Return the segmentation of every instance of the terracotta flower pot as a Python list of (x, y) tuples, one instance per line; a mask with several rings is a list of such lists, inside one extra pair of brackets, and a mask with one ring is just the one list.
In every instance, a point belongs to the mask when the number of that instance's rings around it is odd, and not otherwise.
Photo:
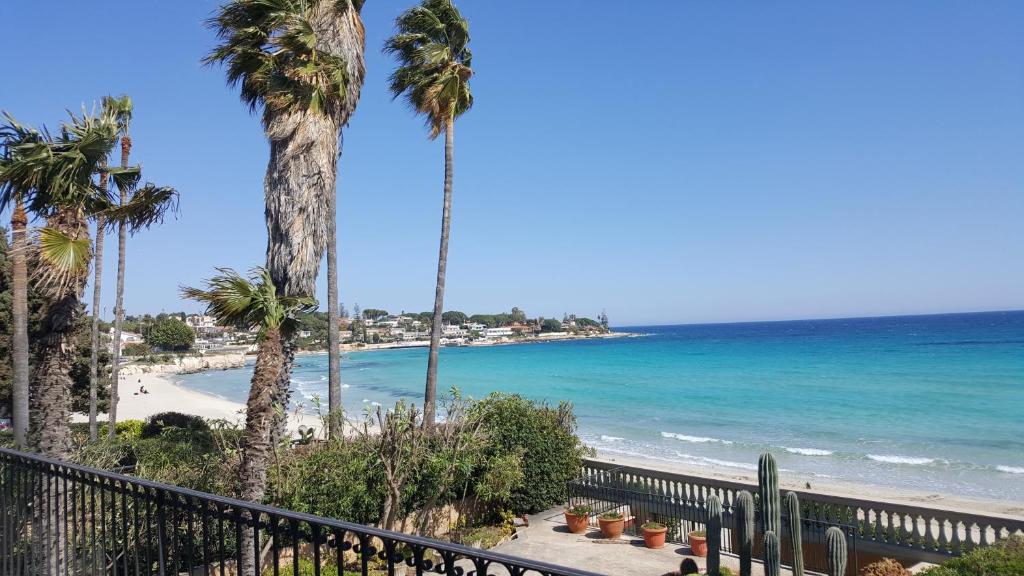
[(643, 536), (645, 545), (647, 548), (656, 549), (664, 547), (666, 538), (667, 528), (668, 527), (662, 526), (660, 528), (656, 527), (654, 528), (642, 527)]
[(610, 519), (599, 517), (599, 521), (600, 529), (605, 538), (612, 539), (616, 539), (620, 537), (624, 529), (624, 518)]
[(565, 511), (565, 518), (567, 527), (572, 534), (579, 534), (583, 533), (587, 530), (589, 521), (589, 515), (579, 515), (573, 514), (569, 511)]
[(707, 554), (707, 549), (706, 536), (701, 536), (694, 532), (688, 533), (688, 541), (693, 555), (701, 557), (705, 557)]

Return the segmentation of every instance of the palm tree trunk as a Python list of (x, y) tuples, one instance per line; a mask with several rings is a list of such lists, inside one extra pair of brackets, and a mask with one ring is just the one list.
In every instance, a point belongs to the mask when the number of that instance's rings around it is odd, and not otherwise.
[(339, 303), (337, 246), (336, 215), (337, 193), (327, 195), (330, 202), (326, 234), (327, 238), (327, 266), (328, 280), (327, 284), (328, 312), (328, 357), (329, 361), (328, 426), (328, 437), (334, 439), (342, 438), (343, 411), (341, 401), (341, 360), (340, 356)]
[(15, 444), (18, 449), (27, 448), (27, 434), (29, 427), (29, 349), (27, 330), (28, 317), (27, 296), (28, 279), (26, 257), (27, 243), (26, 239), (27, 217), (20, 197), (16, 204), (11, 218), (12, 228), (12, 269), (13, 371), (12, 410)]
[[(105, 220), (103, 216), (98, 216), (96, 220), (95, 262), (92, 309), (90, 373), (89, 404), (89, 436), (91, 441), (96, 441), (98, 436), (97, 411), (98, 365), (100, 340), (99, 333), (99, 312), (101, 304), (101, 293), (103, 250), (105, 231)], [(102, 190), (106, 190), (109, 175), (101, 172), (100, 179), (100, 186)]]
[[(283, 341), (279, 329), (268, 330), (259, 347), (247, 405), (246, 425), (243, 437), (243, 452), (240, 470), (240, 498), (254, 502), (260, 502), (265, 494), (267, 471), (273, 449), (272, 437), (275, 424), (275, 392), (284, 361)], [(240, 574), (255, 574), (255, 553), (252, 545), (254, 534), (251, 528), (246, 528)]]
[[(30, 391), (30, 414), (32, 443), (38, 452), (57, 459), (66, 459), (70, 456), (71, 446), (69, 423), (71, 407), (72, 367), (77, 354), (77, 344), (74, 333), (75, 322), (80, 310), (80, 299), (85, 287), (88, 273), (81, 273), (70, 284), (48, 302), (44, 322), (44, 333), (39, 346), (34, 383)], [(66, 210), (50, 220), (50, 225), (72, 238), (88, 240), (88, 225), (77, 211)]]
[(437, 373), (440, 339), (442, 328), (442, 318), (451, 216), (452, 189), (454, 154), (454, 118), (450, 118), (446, 121), (445, 132), (445, 166), (444, 197), (441, 234), (431, 336), (424, 402), (423, 425), (425, 429), (432, 429), (435, 421)]
[[(125, 284), (126, 250), (127, 231), (125, 221), (120, 221), (118, 228), (118, 264), (115, 306), (114, 311), (115, 316), (113, 342), (112, 366), (108, 416), (108, 436), (112, 441), (116, 436), (117, 406), (119, 398), (119, 373), (121, 354), (121, 338), (124, 315), (123, 303)], [(132, 141), (126, 133), (121, 140), (122, 153), (121, 158), (121, 166), (127, 168)], [(120, 202), (123, 206), (128, 200), (126, 190), (120, 190)]]

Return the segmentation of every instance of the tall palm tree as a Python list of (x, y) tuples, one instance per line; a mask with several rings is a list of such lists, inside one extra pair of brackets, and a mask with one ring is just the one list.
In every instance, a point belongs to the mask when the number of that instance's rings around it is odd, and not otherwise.
[[(221, 274), (206, 281), (206, 289), (182, 287), (183, 296), (207, 304), (207, 313), (223, 324), (259, 328), (258, 350), (248, 398), (240, 475), (240, 497), (257, 503), (264, 498), (267, 472), (273, 446), (273, 429), (275, 425), (275, 413), (281, 408), (274, 403), (277, 383), (286, 358), (284, 342), (291, 337), (296, 327), (294, 314), (316, 308), (316, 299), (279, 295), (269, 272), (258, 267), (246, 278), (231, 269), (217, 269)], [(253, 573), (254, 553), (247, 545), (240, 573)], [(251, 531), (247, 541), (251, 541)]]
[(27, 304), (28, 278), (26, 257), (28, 217), (25, 208), (26, 199), (36, 189), (41, 173), (39, 160), (46, 158), (31, 158), (33, 154), (38, 156), (43, 149), (39, 144), (44, 138), (43, 134), (19, 122), (8, 114), (4, 114), (4, 122), (0, 129), (0, 211), (13, 205), (11, 220), (12, 238), (12, 363), (12, 410), (15, 446), (24, 449), (27, 445), (27, 434), (29, 422), (29, 347), (27, 331), (28, 313)]
[(46, 224), (38, 234), (36, 273), (33, 280), (48, 298), (44, 321), (44, 334), (37, 353), (35, 375), (30, 391), (30, 433), (35, 448), (44, 454), (65, 459), (71, 450), (68, 420), (70, 412), (71, 369), (77, 346), (73, 332), (86, 282), (92, 252), (87, 219), (110, 206), (110, 199), (94, 178), (116, 141), (117, 126), (108, 115), (75, 115), (63, 126), (59, 135), (36, 143), (38, 153), (33, 155), (39, 177), (28, 207), (31, 212), (44, 219)]
[[(360, 14), (364, 0), (230, 0), (209, 22), (222, 42), (204, 59), (207, 64), (224, 64), (229, 84), (240, 86), (242, 100), (254, 111), (261, 108), (264, 129), (270, 142), (270, 157), (264, 182), (268, 235), (266, 267), (279, 293), (291, 296), (313, 294), (321, 260), (329, 237), (333, 237), (334, 202), (341, 131), (356, 108), (365, 72), (364, 58), (365, 36)], [(280, 402), (288, 403), (293, 341), (290, 337), (283, 343), (285, 356), (276, 394)], [(328, 259), (328, 267), (336, 266), (336, 257)], [(280, 433), (284, 423), (281, 419), (275, 426)], [(336, 381), (337, 391), (340, 398), (340, 381)], [(333, 344), (331, 354), (340, 353)], [(329, 407), (334, 413), (340, 405)]]
[(451, 0), (423, 0), (420, 5), (401, 14), (396, 20), (396, 34), (385, 43), (385, 51), (398, 57), (398, 67), (390, 76), (390, 89), (394, 97), (404, 96), (416, 113), (424, 115), (431, 140), (443, 133), (445, 137), (445, 169), (443, 210), (437, 274), (424, 402), (424, 428), (432, 428), (435, 420), (437, 367), (441, 332), (451, 214), (455, 120), (471, 108), (473, 101), (469, 85), (472, 74), (468, 24)]
[[(98, 394), (98, 373), (100, 337), (99, 331), (103, 261), (103, 252), (106, 229), (105, 219), (103, 215), (97, 215), (96, 220), (94, 262), (92, 312), (90, 342), (91, 346), (89, 400), (89, 434), (90, 440), (95, 441), (98, 435), (97, 410)], [(105, 193), (109, 180), (109, 174), (105, 171), (100, 174), (100, 187)]]

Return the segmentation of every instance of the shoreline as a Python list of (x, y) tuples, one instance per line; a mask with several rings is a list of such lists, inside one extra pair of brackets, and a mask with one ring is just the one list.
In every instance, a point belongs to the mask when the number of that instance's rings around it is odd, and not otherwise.
[[(245, 405), (209, 393), (184, 386), (171, 379), (172, 374), (148, 372), (132, 375), (120, 384), (120, 400), (118, 404), (118, 420), (145, 420), (152, 415), (164, 412), (179, 412), (196, 415), (208, 420), (223, 420), (240, 427), (245, 426)], [(309, 428), (320, 429), (320, 420), (314, 415), (292, 412), (288, 419), (288, 430), (294, 434), (301, 428)], [(88, 414), (72, 413), (72, 423), (88, 422)], [(105, 422), (108, 418), (107, 413), (98, 413), (97, 421)], [(138, 394), (139, 386), (145, 387), (149, 394)]]
[[(965, 497), (949, 494), (833, 480), (824, 481), (811, 475), (788, 472), (779, 474), (780, 488), (882, 502), (889, 502), (913, 506), (928, 507), (964, 513), (1002, 516), (1016, 520), (1024, 520), (1024, 502)], [(649, 459), (627, 456), (596, 450), (595, 460), (626, 466), (686, 475), (703, 478), (757, 484), (757, 474), (753, 471), (747, 472), (690, 465), (659, 459)], [(812, 488), (805, 487), (809, 483)]]
[[(550, 336), (537, 336), (521, 339), (509, 339), (505, 338), (494, 340), (485, 339), (459, 345), (440, 346), (443, 348), (460, 348), (483, 347), (515, 345), (536, 344), (577, 340), (590, 340), (609, 339), (641, 336), (644, 334), (628, 332), (610, 332), (602, 334), (575, 335), (563, 333), (554, 333)], [(430, 340), (407, 341), (357, 345), (353, 344), (341, 344), (341, 353), (397, 349), (429, 347)], [(299, 354), (310, 354), (327, 353), (327, 349), (303, 351)]]

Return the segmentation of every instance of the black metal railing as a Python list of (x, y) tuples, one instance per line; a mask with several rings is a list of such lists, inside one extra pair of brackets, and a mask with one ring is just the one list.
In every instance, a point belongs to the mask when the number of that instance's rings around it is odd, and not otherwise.
[[(586, 474), (568, 483), (569, 506), (585, 506), (591, 510), (590, 525), (596, 527), (601, 514), (611, 511), (620, 512), (625, 519), (624, 533), (635, 536), (641, 536), (641, 527), (648, 522), (659, 522), (667, 526), (666, 543), (687, 544), (689, 532), (706, 530), (707, 498), (694, 492), (682, 490), (677, 484), (656, 481), (652, 478), (637, 474), (630, 467), (609, 467), (588, 470)], [(815, 518), (801, 518), (801, 525), (804, 564), (808, 570), (824, 572), (827, 568), (827, 558), (825, 548), (825, 534), (828, 528), (834, 526), (841, 528), (847, 534), (848, 566), (854, 575), (859, 569), (857, 557), (857, 529), (852, 525), (837, 521), (828, 521)], [(740, 547), (734, 531), (733, 499), (723, 503), (721, 552), (733, 553)], [(789, 516), (783, 513), (780, 538), (783, 544), (782, 564), (790, 567), (792, 560), (789, 543)], [(762, 557), (762, 547), (755, 541), (753, 548), (754, 557)]]
[[(240, 566), (252, 566), (253, 575), (329, 576), (349, 574), (401, 576), (410, 574), (591, 576), (595, 574), (435, 540), (223, 497), (1, 448), (0, 451), (0, 574), (18, 576), (33, 574), (62, 575), (236, 575)], [(258, 558), (259, 562), (243, 562), (243, 557)]]

